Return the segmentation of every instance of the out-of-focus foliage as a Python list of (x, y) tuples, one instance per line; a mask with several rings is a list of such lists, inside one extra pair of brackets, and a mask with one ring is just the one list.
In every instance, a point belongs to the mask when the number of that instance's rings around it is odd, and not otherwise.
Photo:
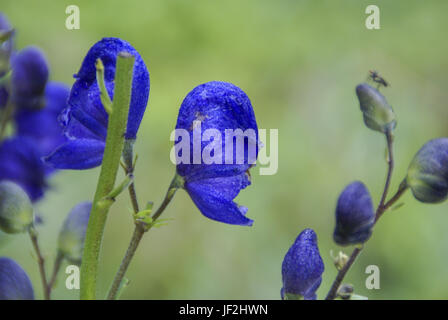
[[(151, 91), (148, 109), (142, 123), (136, 147), (139, 157), (136, 170), (136, 185), (140, 202), (160, 202), (174, 173), (174, 166), (169, 159), (171, 144), (169, 140), (182, 99), (195, 85), (213, 80), (229, 81), (241, 87), (252, 100), (259, 128), (279, 128), (279, 170), (275, 176), (258, 176), (258, 167), (252, 170), (252, 187), (244, 191), (237, 200), (249, 207), (254, 224), (251, 228), (226, 225), (205, 219), (183, 191), (178, 193), (163, 217), (173, 219), (166, 227), (154, 229), (145, 237), (127, 274), (131, 282), (121, 298), (147, 299), (184, 298), (259, 299), (279, 298), (282, 259), (299, 232), (308, 226), (318, 233), (320, 251), (327, 268), (317, 297), (324, 298), (336, 273), (329, 253), (339, 249), (332, 241), (335, 206), (340, 190), (352, 180), (361, 180), (369, 187), (374, 203), (378, 202), (383, 187), (386, 167), (384, 137), (365, 128), (354, 88), (366, 79), (369, 69), (377, 69), (392, 86), (380, 89), (393, 108), (398, 120), (395, 136), (396, 168), (391, 190), (395, 190), (405, 176), (410, 160), (428, 139), (448, 135), (448, 116), (446, 82), (448, 67), (446, 34), (448, 5), (447, 1), (375, 1), (381, 11), (381, 30), (365, 29), (365, 9), (370, 1), (206, 1), (121, 1), (115, 0), (77, 1), (81, 15), (81, 30), (67, 30), (65, 8), (74, 1), (24, 1), (2, 0), (1, 10), (7, 14), (16, 29), (19, 49), (30, 44), (39, 45), (46, 53), (51, 69), (51, 79), (73, 84), (73, 77), (89, 47), (104, 36), (118, 36), (128, 41), (142, 54), (151, 74)], [(417, 202), (409, 192), (403, 198), (405, 205), (396, 211), (387, 212), (377, 226), (363, 253), (345, 280), (354, 285), (356, 293), (371, 298), (448, 298), (448, 232), (448, 204), (428, 205)], [(56, 253), (58, 231), (69, 209), (81, 201), (92, 199), (99, 170), (81, 172), (67, 171), (58, 173), (51, 182), (52, 188), (37, 209), (43, 214), (44, 224), (39, 227), (42, 246), (49, 263)], [(105, 293), (129, 242), (133, 226), (129, 200), (122, 194), (114, 206), (107, 224), (100, 271), (100, 291)], [(32, 249), (26, 236), (9, 237), (0, 248), (0, 255), (12, 257), (26, 269), (35, 285), (39, 284), (38, 270), (31, 255), (25, 253)], [(372, 264), (379, 266), (381, 273), (381, 290), (367, 290), (365, 268)], [(53, 296), (66, 299), (78, 297), (79, 292), (64, 289), (63, 272)]]

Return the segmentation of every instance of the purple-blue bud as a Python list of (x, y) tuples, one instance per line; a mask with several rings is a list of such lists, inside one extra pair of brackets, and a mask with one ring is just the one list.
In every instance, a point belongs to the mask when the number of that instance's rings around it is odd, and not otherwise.
[(6, 257), (0, 257), (0, 300), (34, 300), (34, 293), (33, 289), (32, 284), (28, 276), (21, 266), (11, 259)]
[(39, 48), (30, 46), (24, 49), (12, 57), (12, 76), (11, 80), (12, 86), (12, 94), (14, 103), (20, 108), (41, 109), (45, 104), (44, 93), (49, 74), (48, 65), (45, 57), (43, 53)]
[(333, 236), (336, 243), (342, 245), (361, 244), (368, 240), (371, 235), (375, 220), (375, 214), (371, 197), (367, 188), (361, 181), (355, 181), (347, 186), (340, 195), (338, 200), (335, 214), (336, 218), (336, 225)]
[(415, 198), (420, 201), (426, 203), (438, 203), (447, 199), (448, 195), (448, 138), (438, 138), (429, 141), (419, 150), (411, 162), (407, 173), (406, 183), (410, 188)]
[(81, 264), (82, 253), (84, 246), (84, 241), (87, 227), (92, 206), (92, 202), (81, 202), (72, 209), (68, 215), (59, 234), (58, 245), (59, 252), (63, 255), (64, 258), (74, 264)]
[(283, 286), (281, 292), (282, 299), (299, 299), (312, 300), (317, 299), (316, 292), (320, 285), (322, 280), (322, 275), (324, 271), (324, 265), (319, 252), (316, 233), (311, 229), (304, 229), (299, 235), (288, 251), (284, 258), (282, 266), (282, 276)]

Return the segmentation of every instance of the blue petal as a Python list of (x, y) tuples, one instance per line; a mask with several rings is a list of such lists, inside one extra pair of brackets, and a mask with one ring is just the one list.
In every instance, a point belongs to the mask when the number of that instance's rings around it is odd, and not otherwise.
[(76, 140), (69, 140), (54, 151), (54, 152), (44, 159), (47, 164), (57, 169), (71, 169), (80, 170), (93, 168), (101, 164), (105, 145), (105, 143), (99, 140), (83, 139), (78, 139)]
[(32, 201), (36, 201), (42, 197), (47, 186), (45, 179), (47, 171), (43, 163), (40, 159), (41, 155), (34, 142), (28, 138), (22, 137), (14, 137), (16, 138), (5, 139), (0, 145), (0, 180), (10, 180), (20, 185), (27, 193)]
[[(118, 54), (123, 51), (126, 51), (135, 57), (135, 61), (133, 73), (132, 92), (131, 97), (130, 108), (125, 137), (128, 139), (135, 139), (141, 121), (148, 101), (150, 85), (149, 74), (145, 64), (139, 53), (126, 41), (116, 38), (104, 38), (92, 46), (85, 58), (79, 71), (75, 76), (77, 82), (82, 82), (85, 87), (90, 91), (90, 87), (96, 83), (96, 71), (95, 62), (100, 57), (105, 67), (105, 79), (106, 83), (112, 84), (115, 76), (116, 60)], [(69, 102), (73, 98), (77, 98), (71, 96)]]
[(195, 204), (199, 209), (203, 215), (213, 220), (225, 223), (236, 225), (251, 226), (253, 221), (245, 216), (247, 208), (238, 206), (233, 200), (238, 195), (240, 191), (250, 184), (247, 175), (244, 173), (237, 176), (206, 179), (190, 182), (186, 182), (185, 188)]
[(34, 300), (34, 293), (31, 281), (26, 273), (19, 264), (18, 264), (13, 260), (9, 258), (4, 257), (0, 257), (0, 300)]
[(39, 108), (43, 107), (44, 99), (43, 99), (45, 87), (47, 82), (49, 73), (46, 59), (42, 51), (36, 47), (31, 46), (22, 50), (16, 55), (12, 59), (11, 65), (13, 70), (11, 79), (14, 101), (19, 108)]
[(304, 299), (316, 299), (315, 292), (320, 285), (322, 278), (322, 274), (324, 271), (324, 266), (317, 244), (317, 237), (315, 233), (312, 229), (304, 229), (299, 235), (286, 254), (282, 264), (283, 294), (292, 294), (304, 296)]
[[(246, 94), (238, 87), (230, 83), (214, 81), (200, 85), (193, 89), (185, 98), (180, 108), (177, 122), (176, 129), (183, 129), (188, 131), (190, 135), (190, 164), (181, 164), (177, 165), (177, 172), (188, 181), (218, 177), (222, 177), (236, 175), (246, 172), (251, 166), (248, 155), (248, 150), (253, 147), (255, 151), (255, 160), (258, 153), (258, 130), (252, 106), (250, 101)], [(222, 139), (222, 164), (193, 164), (193, 141), (194, 121), (201, 121), (201, 131), (203, 132), (208, 129), (216, 129), (221, 133)], [(243, 132), (249, 129), (253, 130), (254, 135), (254, 139), (244, 139), (244, 155), (242, 164), (236, 164), (237, 149), (234, 144), (232, 152), (233, 156), (233, 160), (232, 164), (225, 164), (225, 129), (241, 129)], [(201, 153), (204, 148), (209, 142), (204, 141), (201, 146)]]
[(62, 133), (62, 126), (59, 124), (58, 117), (62, 110), (66, 108), (66, 102), (68, 97), (69, 91), (68, 87), (61, 83), (49, 82), (45, 90), (45, 108), (41, 109), (21, 109), (16, 113), (15, 118), (17, 129), (17, 133), (22, 136), (26, 136), (34, 140), (40, 150), (42, 156), (46, 155), (53, 150), (59, 145), (65, 142), (66, 139)]

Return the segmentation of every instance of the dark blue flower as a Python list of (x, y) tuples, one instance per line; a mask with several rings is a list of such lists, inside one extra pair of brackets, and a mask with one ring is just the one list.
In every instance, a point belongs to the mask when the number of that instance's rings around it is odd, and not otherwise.
[(147, 104), (149, 93), (149, 74), (143, 60), (139, 54), (129, 43), (117, 38), (104, 38), (93, 46), (87, 54), (78, 73), (75, 77), (76, 81), (72, 87), (68, 101), (69, 106), (61, 118), (65, 134), (69, 140), (54, 151), (46, 160), (50, 164), (56, 168), (63, 169), (88, 169), (101, 165), (107, 132), (108, 116), (102, 104), (96, 77), (95, 61), (100, 58), (105, 66), (105, 84), (110, 96), (113, 97), (114, 81), (117, 55), (124, 50), (135, 56), (135, 63), (133, 73), (132, 93), (125, 139), (135, 139), (141, 121)]
[(429, 141), (420, 149), (413, 159), (408, 169), (408, 173), (406, 181), (416, 199), (422, 202), (429, 203), (436, 203), (444, 201), (448, 196), (448, 138), (438, 138)]
[[(0, 40), (0, 78), (6, 75), (10, 68), (9, 63), (10, 65), (10, 57), (12, 52), (13, 46), (13, 40), (12, 36), (8, 39), (4, 41)], [(11, 31), (12, 27), (9, 22), (5, 15), (0, 12), (0, 34), (5, 34)], [(3, 108), (6, 104), (9, 96), (8, 91), (5, 85), (0, 84), (0, 108)]]
[(17, 137), (9, 138), (3, 141), (0, 145), (0, 180), (9, 180), (15, 182), (25, 190), (32, 201), (36, 201), (42, 197), (47, 186), (46, 180), (46, 176), (49, 172), (45, 166), (41, 159), (41, 153), (36, 144), (32, 139), (18, 136)]
[(65, 258), (72, 263), (77, 264), (81, 263), (82, 254), (84, 243), (85, 235), (92, 206), (92, 202), (81, 202), (74, 207), (70, 212), (67, 217), (60, 232), (58, 242), (58, 249)]
[(371, 197), (368, 190), (364, 184), (359, 181), (355, 181), (347, 186), (340, 195), (338, 200), (335, 214), (336, 218), (336, 225), (334, 233), (334, 241), (340, 245), (361, 244), (368, 240), (371, 235), (375, 220), (375, 214)]
[(34, 300), (34, 293), (33, 289), (32, 284), (28, 276), (21, 266), (11, 259), (6, 257), (0, 257), (0, 300)]
[[(250, 184), (249, 168), (254, 165), (258, 152), (258, 130), (251, 102), (245, 93), (235, 85), (223, 82), (208, 82), (193, 89), (185, 98), (180, 108), (177, 122), (176, 130), (183, 130), (188, 133), (190, 143), (189, 147), (190, 155), (185, 163), (178, 163), (177, 172), (184, 180), (184, 187), (202, 214), (211, 219), (226, 223), (238, 225), (252, 225), (253, 221), (245, 216), (248, 208), (240, 206), (233, 201), (240, 191)], [(221, 136), (221, 140), (212, 140), (222, 147), (222, 154), (217, 156), (217, 162), (206, 163), (202, 157), (204, 148), (208, 145), (207, 141), (199, 142), (199, 152), (200, 162), (195, 161), (194, 132), (200, 129), (202, 133), (208, 129), (212, 129)], [(242, 149), (238, 149), (235, 142), (232, 150), (227, 143), (230, 161), (226, 161), (225, 156), (226, 151), (225, 134), (226, 129), (239, 129), (243, 131), (250, 129), (253, 133), (252, 137), (243, 138)], [(253, 160), (249, 155), (253, 149)], [(241, 162), (236, 162), (239, 156)], [(234, 143), (236, 138), (231, 139)]]
[(318, 249), (317, 241), (317, 237), (315, 233), (312, 229), (304, 229), (299, 235), (285, 256), (282, 265), (282, 276), (283, 286), (281, 290), (282, 299), (299, 299), (312, 300), (317, 299), (316, 292), (320, 285), (322, 280), (322, 275), (324, 271), (324, 265)]
[(67, 101), (69, 93), (68, 87), (61, 83), (53, 82), (49, 82), (45, 89), (45, 107), (41, 109), (19, 109), (15, 116), (17, 135), (24, 136), (33, 139), (39, 149), (42, 156), (46, 156), (58, 146), (64, 143), (66, 139), (61, 126), (58, 120), (58, 116), (67, 106)]
[(45, 57), (42, 51), (36, 47), (26, 47), (11, 58), (12, 74), (11, 82), (12, 92), (12, 98), (17, 108), (22, 108), (41, 109), (45, 104), (44, 93), (49, 74), (48, 65)]

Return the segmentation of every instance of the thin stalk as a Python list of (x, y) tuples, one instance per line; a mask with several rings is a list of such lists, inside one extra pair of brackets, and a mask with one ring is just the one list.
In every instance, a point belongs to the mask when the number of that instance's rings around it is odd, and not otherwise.
[(153, 214), (151, 224), (145, 226), (143, 223), (136, 221), (136, 224), (133, 235), (125, 255), (122, 261), (119, 269), (116, 274), (108, 294), (107, 297), (108, 300), (112, 300), (116, 299), (117, 293), (119, 289), (126, 272), (142, 238), (145, 232), (149, 231), (154, 225), (157, 220), (165, 210), (171, 201), (175, 194), (178, 188), (182, 187), (182, 182), (180, 177), (176, 175), (170, 185), (164, 199), (162, 203), (155, 213)]
[(47, 281), (45, 267), (45, 261), (40, 249), (38, 241), (38, 238), (36, 230), (31, 226), (28, 230), (28, 233), (30, 237), (33, 247), (37, 256), (37, 260), (39, 268), (40, 275), (42, 283), (43, 292), (45, 301), (50, 299), (47, 288)]
[(48, 281), (47, 288), (47, 294), (50, 299), (51, 297), (51, 293), (54, 286), (55, 285), (58, 274), (62, 265), (63, 260), (64, 258), (62, 253), (60, 252), (59, 251), (54, 262), (53, 271), (50, 280)]
[[(386, 200), (394, 166), (393, 147), (393, 138), (391, 132), (386, 132), (386, 138), (388, 154), (388, 168), (385, 185), (383, 191), (380, 201), (375, 214), (375, 224), (385, 211), (393, 205), (403, 194), (407, 189), (406, 181), (404, 180), (400, 185), (397, 191), (393, 197), (386, 203)], [(347, 262), (344, 266), (338, 273), (325, 299), (328, 300), (333, 300), (337, 297), (337, 292), (342, 282), (348, 271), (354, 263), (359, 255), (363, 249), (363, 247), (358, 247), (353, 250)]]
[(96, 299), (96, 293), (99, 257), (104, 229), (109, 209), (113, 202), (100, 201), (105, 197), (114, 189), (118, 169), (122, 152), (131, 96), (133, 69), (135, 58), (127, 53), (120, 53), (117, 58), (114, 99), (112, 105), (112, 112), (109, 116), (107, 135), (102, 165), (88, 225), (86, 235), (81, 268), (81, 286), (80, 295), (81, 299)]

